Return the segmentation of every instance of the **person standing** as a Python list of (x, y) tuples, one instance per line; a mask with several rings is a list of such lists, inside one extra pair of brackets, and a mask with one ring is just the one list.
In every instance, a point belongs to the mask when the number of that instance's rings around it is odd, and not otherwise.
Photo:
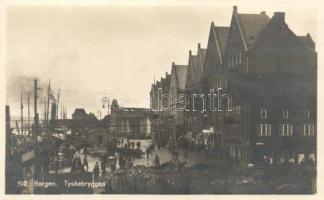
[(160, 166), (160, 160), (158, 155), (156, 153), (154, 160), (154, 164), (156, 167)]
[(99, 170), (100, 172), (99, 167), (99, 165), (97, 161), (96, 163), (93, 170), (93, 177), (95, 182), (97, 180), (99, 176)]
[(101, 168), (102, 174), (106, 174), (106, 170), (107, 160), (106, 156), (102, 156), (101, 159)]
[(76, 172), (77, 168), (77, 160), (75, 156), (73, 156), (72, 161), (71, 169), (71, 173)]
[(85, 153), (83, 160), (83, 166), (86, 167), (86, 171), (88, 171), (89, 165), (88, 167), (88, 162), (86, 154)]
[(78, 158), (79, 167), (80, 171), (84, 171), (84, 166), (82, 162), (80, 155)]
[(149, 159), (150, 152), (150, 148), (148, 147), (146, 150), (147, 159)]
[(125, 161), (123, 157), (123, 156), (120, 155), (119, 158), (119, 163), (120, 169), (124, 169), (125, 165)]
[(83, 154), (86, 156), (88, 154), (88, 150), (86, 146), (83, 151)]

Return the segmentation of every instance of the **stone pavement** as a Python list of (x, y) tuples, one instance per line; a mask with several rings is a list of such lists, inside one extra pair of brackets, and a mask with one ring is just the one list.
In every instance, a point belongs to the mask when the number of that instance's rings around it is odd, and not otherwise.
[[(147, 154), (143, 155), (141, 159), (137, 159), (134, 161), (134, 165), (140, 165), (151, 166), (153, 165), (153, 161), (156, 154), (158, 155), (160, 160), (160, 164), (171, 161), (172, 159), (172, 155), (170, 151), (165, 147), (161, 147), (159, 151), (157, 147), (156, 147), (154, 152), (152, 152), (152, 154), (148, 160), (145, 155)], [(207, 153), (201, 152), (199, 153), (191, 151), (188, 151), (188, 158), (184, 158), (184, 150), (180, 150), (179, 153), (180, 153), (179, 158), (180, 162), (186, 162), (186, 166), (188, 167), (192, 166), (196, 164), (205, 163), (203, 164), (211, 163), (212, 158), (208, 158), (206, 154)]]
[[(172, 156), (170, 151), (165, 147), (161, 147), (159, 151), (156, 144), (155, 146), (155, 150), (151, 155), (149, 159), (147, 159), (145, 152), (146, 148), (153, 142), (150, 140), (140, 140), (141, 142), (141, 150), (142, 150), (144, 154), (143, 154), (141, 158), (137, 159), (134, 160), (134, 166), (136, 165), (153, 166), (153, 161), (156, 154), (158, 155), (160, 160), (160, 164), (162, 164), (168, 162), (172, 160)], [(179, 150), (180, 155), (179, 156), (179, 161), (182, 162), (186, 162), (186, 166), (188, 167), (192, 166), (196, 164), (205, 163), (203, 164), (211, 163), (212, 157), (208, 158), (206, 153), (202, 152), (198, 153), (193, 151), (188, 151), (188, 158), (184, 158), (184, 150)], [(94, 157), (90, 155), (87, 156), (88, 160), (88, 163), (89, 167), (88, 172), (92, 172), (93, 169), (96, 162), (99, 162), (99, 167), (100, 165), (100, 158), (98, 157)], [(70, 167), (61, 170), (61, 172), (70, 172)], [(84, 156), (81, 150), (80, 155), (82, 161)], [(119, 167), (119, 161), (117, 161), (117, 170)], [(129, 140), (135, 142), (139, 140)]]

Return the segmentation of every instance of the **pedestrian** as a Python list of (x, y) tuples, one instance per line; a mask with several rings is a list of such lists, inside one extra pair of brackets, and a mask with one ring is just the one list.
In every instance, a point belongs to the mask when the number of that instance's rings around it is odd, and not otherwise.
[(149, 146), (146, 150), (147, 159), (149, 159), (150, 151)]
[(155, 144), (153, 142), (152, 146), (152, 150), (154, 153), (155, 149)]
[(124, 156), (119, 156), (119, 163), (120, 169), (124, 169), (125, 167), (125, 161), (123, 157)]
[(158, 155), (156, 153), (154, 160), (154, 164), (156, 167), (160, 166), (160, 160)]
[(93, 178), (95, 182), (97, 180), (99, 176), (99, 170), (100, 172), (99, 167), (99, 165), (97, 161), (96, 163), (93, 170)]
[(128, 160), (128, 164), (129, 168), (132, 168), (133, 166), (133, 161), (131, 157), (129, 157)]
[(101, 159), (101, 168), (102, 174), (106, 174), (106, 167), (107, 161), (106, 156), (102, 156)]
[(86, 167), (86, 171), (88, 171), (89, 165), (88, 167), (88, 162), (86, 154), (85, 153), (83, 160), (83, 166)]
[(117, 161), (116, 160), (117, 158), (113, 156), (111, 159), (109, 159), (110, 166), (112, 171), (115, 172), (116, 168)]
[(75, 157), (72, 158), (71, 172), (72, 173), (76, 172), (77, 168), (77, 161)]
[(86, 156), (88, 154), (88, 150), (86, 146), (83, 151), (83, 154)]
[(59, 160), (58, 156), (54, 156), (54, 160), (55, 168), (56, 173), (58, 173), (59, 169)]
[(80, 156), (78, 156), (77, 159), (77, 170), (80, 171), (84, 171), (84, 167), (81, 160)]

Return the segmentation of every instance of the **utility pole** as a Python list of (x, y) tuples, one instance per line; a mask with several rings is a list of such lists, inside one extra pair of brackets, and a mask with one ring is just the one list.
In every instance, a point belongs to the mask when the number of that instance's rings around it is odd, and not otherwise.
[(37, 111), (37, 104), (38, 92), (37, 79), (35, 79), (34, 82), (34, 132), (33, 137), (35, 142), (37, 142), (37, 136), (39, 119), (38, 119), (39, 117)]
[(16, 119), (16, 126), (18, 133), (18, 135), (20, 135), (19, 124), (18, 126), (18, 121)]
[(67, 107), (65, 105), (65, 119), (67, 119)]
[(22, 91), (21, 94), (21, 134), (22, 136), (24, 134), (23, 130), (24, 132), (23, 123), (23, 102)]
[(50, 84), (51, 80), (49, 80), (49, 82), (47, 94), (47, 99), (46, 114), (46, 127), (48, 128), (49, 115), (49, 111), (50, 97), (50, 92), (51, 88), (50, 90)]
[(57, 98), (57, 102), (56, 115), (56, 119), (58, 119), (59, 106), (60, 94), (60, 89), (59, 89)]
[(44, 119), (43, 126), (45, 129), (46, 126), (46, 122), (47, 120), (46, 115), (47, 117), (46, 111), (47, 113), (46, 107), (47, 109), (46, 102), (46, 95), (44, 98)]
[(63, 119), (63, 105), (61, 103), (60, 112), (60, 118)]
[[(37, 85), (37, 79), (34, 79), (34, 130), (33, 134), (34, 146), (34, 180), (35, 180), (39, 173), (38, 158), (38, 151), (37, 140), (38, 134), (39, 120), (39, 116), (37, 112), (37, 107), (38, 89), (39, 89)], [(34, 193), (37, 191), (33, 187)]]
[(108, 116), (110, 114), (110, 110), (109, 97), (108, 99), (108, 107), (107, 105), (108, 109)]
[(30, 94), (28, 90), (28, 126), (27, 131), (28, 129), (28, 134), (30, 134)]

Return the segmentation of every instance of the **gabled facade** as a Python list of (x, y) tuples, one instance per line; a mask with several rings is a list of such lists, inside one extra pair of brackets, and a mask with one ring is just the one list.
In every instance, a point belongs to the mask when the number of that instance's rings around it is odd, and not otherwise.
[(185, 118), (186, 130), (187, 136), (191, 136), (196, 134), (202, 131), (202, 121), (203, 101), (200, 95), (203, 94), (202, 79), (203, 81), (203, 69), (206, 56), (206, 49), (202, 49), (199, 42), (197, 51), (197, 55), (192, 55), (192, 51), (189, 51), (188, 67), (185, 90), (186, 90), (187, 106), (187, 110), (185, 113)]
[(160, 82), (159, 82), (152, 84), (150, 95), (151, 101), (151, 107), (150, 107), (154, 114), (153, 113), (152, 120), (152, 139), (157, 143), (163, 146), (167, 144), (167, 142), (169, 139), (169, 129), (167, 125), (168, 122), (170, 118), (169, 111), (170, 110), (166, 110), (162, 109), (162, 105), (164, 108), (168, 102), (164, 101), (163, 100), (163, 95), (169, 95), (170, 91), (171, 74), (170, 74), (166, 72), (165, 77), (161, 78)]
[[(234, 160), (243, 164), (252, 163), (261, 163), (265, 159), (272, 163), (290, 162), (299, 162), (304, 158), (315, 157), (316, 147), (315, 143), (316, 139), (315, 133), (316, 111), (316, 78), (315, 74), (316, 68), (316, 52), (309, 35), (306, 39), (296, 36), (289, 28), (285, 21), (285, 13), (276, 12), (271, 19), (263, 12), (259, 14), (239, 14), (234, 7), (225, 56), (224, 71), (224, 79), (225, 91), (233, 97), (233, 111), (226, 112), (224, 125), (225, 129), (225, 144)], [(301, 137), (303, 131), (311, 137)], [(308, 119), (304, 118), (304, 112), (307, 113)]]
[(184, 134), (185, 130), (185, 122), (186, 98), (185, 100), (186, 93), (185, 89), (186, 81), (186, 77), (188, 66), (184, 65), (177, 65), (173, 63), (172, 64), (171, 76), (170, 83), (170, 90), (169, 97), (171, 98), (171, 102), (169, 110), (169, 114), (172, 120), (172, 125), (170, 140), (174, 141), (180, 136)]
[[(203, 115), (203, 126), (202, 126), (204, 130), (212, 130), (208, 133), (215, 136), (206, 136), (213, 138), (204, 145), (209, 145), (209, 149), (216, 150), (216, 156), (221, 156), (219, 151), (223, 143), (222, 139), (224, 136), (224, 112), (218, 111), (216, 101), (211, 101), (209, 94), (213, 93), (217, 93), (217, 90), (223, 88), (223, 79), (224, 75), (223, 70), (223, 64), (225, 60), (225, 53), (227, 42), (228, 35), (229, 31), (229, 27), (224, 27), (216, 26), (212, 21), (211, 25), (208, 40), (207, 50), (206, 57), (204, 64), (203, 73), (203, 91), (206, 96), (206, 111)], [(216, 108), (216, 110), (211, 108)]]
[[(201, 49), (199, 44), (196, 56), (189, 52), (188, 67), (178, 67), (173, 64), (170, 82), (170, 96), (174, 100), (176, 95), (182, 94), (187, 97), (187, 112), (177, 110), (177, 100), (171, 103), (169, 115), (174, 120), (172, 125), (165, 123), (167, 127), (174, 127), (173, 136), (169, 139), (176, 138), (180, 135), (193, 135), (192, 139), (196, 145), (214, 152), (218, 155), (232, 158), (234, 162), (245, 165), (250, 163), (259, 164), (266, 162), (274, 164), (279, 164), (287, 161), (298, 163), (304, 160), (316, 160), (317, 92), (317, 54), (315, 48), (315, 43), (310, 35), (298, 36), (289, 28), (285, 21), (285, 13), (276, 11), (271, 18), (264, 12), (257, 14), (241, 14), (234, 5), (229, 27), (216, 26), (212, 23), (210, 29), (207, 50)], [(212, 90), (214, 95), (220, 90), (220, 95), (224, 94), (230, 99), (225, 106), (220, 96), (221, 107), (216, 106), (216, 111), (211, 109), (212, 102), (208, 97)], [(198, 98), (201, 93), (205, 98)], [(193, 94), (197, 95), (193, 102)], [(201, 106), (205, 102), (205, 109)], [(178, 69), (182, 69), (180, 74)]]

